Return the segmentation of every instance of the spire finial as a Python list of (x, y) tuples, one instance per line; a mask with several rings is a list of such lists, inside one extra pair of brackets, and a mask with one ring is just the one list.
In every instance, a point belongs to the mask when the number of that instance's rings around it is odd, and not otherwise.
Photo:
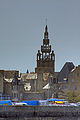
[(45, 28), (45, 32), (48, 32), (47, 21), (47, 17), (45, 20), (46, 24)]
[(47, 17), (46, 19), (46, 23), (44, 35), (44, 39), (48, 39), (48, 32), (47, 21)]
[(47, 26), (47, 17), (45, 20)]

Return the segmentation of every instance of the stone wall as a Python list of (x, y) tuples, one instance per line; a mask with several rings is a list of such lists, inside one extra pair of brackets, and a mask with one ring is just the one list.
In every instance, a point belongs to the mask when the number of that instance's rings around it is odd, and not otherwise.
[(23, 100), (40, 100), (44, 99), (45, 95), (44, 92), (27, 92), (23, 94)]
[(16, 117), (80, 117), (80, 107), (70, 106), (66, 106), (62, 107), (61, 105), (61, 107), (57, 106), (20, 106), (22, 107), (18, 106), (17, 107), (13, 106), (3, 106), (5, 107), (0, 107), (0, 118), (3, 117), (1, 118)]

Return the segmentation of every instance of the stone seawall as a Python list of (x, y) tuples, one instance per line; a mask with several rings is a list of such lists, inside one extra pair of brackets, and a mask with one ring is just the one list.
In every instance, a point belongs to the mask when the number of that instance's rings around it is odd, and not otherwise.
[(17, 107), (15, 106), (4, 106), (0, 107), (0, 116), (1, 118), (16, 117), (65, 117), (63, 116), (68, 117), (66, 116), (70, 117), (68, 116), (72, 117), (71, 116), (73, 117), (80, 116), (80, 107), (75, 107), (77, 106), (74, 107), (70, 106), (66, 107), (68, 106), (60, 106), (62, 107), (56, 106), (20, 106), (22, 107), (18, 106)]

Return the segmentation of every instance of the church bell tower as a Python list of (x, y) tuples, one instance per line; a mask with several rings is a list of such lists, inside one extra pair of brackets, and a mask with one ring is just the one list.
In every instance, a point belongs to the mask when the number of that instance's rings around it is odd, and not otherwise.
[(41, 53), (39, 49), (38, 51), (37, 56), (37, 67), (35, 69), (36, 74), (37, 73), (41, 73), (45, 72), (54, 73), (55, 69), (55, 55), (53, 50), (51, 50), (51, 45), (49, 44), (48, 33), (48, 28), (46, 24), (45, 29), (43, 43), (43, 45), (41, 47)]

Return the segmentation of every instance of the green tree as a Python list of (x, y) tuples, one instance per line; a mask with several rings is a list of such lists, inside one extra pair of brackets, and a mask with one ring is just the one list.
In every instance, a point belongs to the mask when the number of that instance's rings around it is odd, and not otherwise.
[(71, 91), (67, 93), (67, 97), (65, 99), (70, 102), (75, 103), (80, 101), (80, 97), (78, 93), (74, 91)]

